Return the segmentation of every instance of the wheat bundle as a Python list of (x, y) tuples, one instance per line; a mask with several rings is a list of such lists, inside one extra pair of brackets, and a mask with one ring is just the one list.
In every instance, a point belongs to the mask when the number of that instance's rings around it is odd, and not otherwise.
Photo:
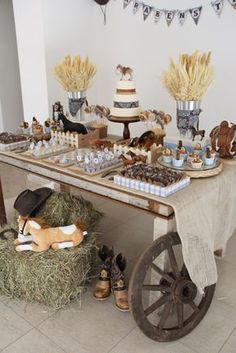
[(197, 101), (201, 100), (201, 99), (212, 82), (214, 74), (212, 66), (210, 64), (211, 56), (211, 52), (200, 54), (197, 50), (192, 55), (184, 54), (179, 55), (179, 63), (176, 64), (171, 58), (170, 60), (169, 69), (163, 73), (161, 79), (171, 96), (173, 96), (176, 100), (181, 101)]
[(81, 91), (85, 91), (90, 86), (91, 82), (97, 71), (96, 66), (86, 57), (83, 61), (79, 55), (75, 56), (73, 60), (69, 54), (63, 59), (62, 63), (58, 64), (54, 67), (54, 72), (59, 82), (66, 91), (75, 92)]

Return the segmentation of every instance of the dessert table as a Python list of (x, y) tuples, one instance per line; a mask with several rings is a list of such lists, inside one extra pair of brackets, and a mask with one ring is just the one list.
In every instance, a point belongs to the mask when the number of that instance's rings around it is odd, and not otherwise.
[[(131, 310), (138, 325), (147, 336), (157, 341), (171, 341), (184, 336), (197, 326), (206, 313), (212, 300), (217, 279), (217, 271), (214, 256), (214, 250), (223, 255), (227, 242), (236, 228), (236, 189), (234, 184), (235, 174), (235, 167), (231, 165), (225, 165), (221, 174), (211, 178), (192, 180), (189, 186), (168, 197), (164, 198), (131, 189), (115, 184), (108, 178), (102, 178), (101, 174), (93, 176), (87, 175), (53, 165), (49, 165), (42, 160), (36, 160), (22, 154), (11, 152), (0, 152), (0, 162), (7, 164), (60, 183), (62, 188), (66, 186), (73, 186), (128, 205), (133, 206), (155, 215), (153, 226), (153, 243), (141, 256), (133, 272), (130, 282), (129, 290)], [(144, 291), (157, 292), (162, 296), (145, 309), (142, 303), (142, 292)], [(164, 328), (167, 318), (173, 310), (173, 304), (177, 309), (177, 318), (178, 324), (170, 329)], [(148, 318), (162, 305), (164, 305), (159, 326), (153, 325)], [(1, 182), (0, 185), (0, 225), (6, 224), (6, 217)], [(175, 254), (175, 245), (182, 245), (183, 266), (180, 270)], [(186, 304), (193, 309), (193, 314), (185, 320), (183, 308)], [(161, 255), (165, 250), (169, 257), (169, 267), (167, 271)], [(154, 272), (162, 277), (158, 283), (153, 284)], [(149, 278), (149, 285), (144, 278), (150, 267), (152, 274)], [(200, 302), (196, 305), (197, 292), (202, 296)]]

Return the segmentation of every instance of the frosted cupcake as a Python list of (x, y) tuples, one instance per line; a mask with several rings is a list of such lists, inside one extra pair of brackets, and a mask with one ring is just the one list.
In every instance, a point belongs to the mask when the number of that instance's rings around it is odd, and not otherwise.
[(193, 160), (199, 156), (195, 153), (193, 152), (189, 153), (189, 154), (187, 158), (187, 160), (191, 165), (192, 160)]
[(211, 153), (211, 151), (209, 147), (206, 149), (206, 153), (204, 159), (204, 163), (206, 166), (210, 166), (214, 164), (215, 159), (215, 155)]
[(172, 159), (172, 163), (174, 167), (182, 167), (183, 165), (184, 159), (180, 157), (180, 153), (177, 149), (175, 158)]
[(201, 169), (201, 168), (203, 164), (202, 158), (201, 160), (199, 157), (196, 158), (191, 161), (191, 167), (194, 169)]
[(172, 157), (173, 159), (172, 154), (172, 150), (168, 148), (165, 148), (162, 153), (163, 159), (164, 162), (167, 163), (171, 163), (172, 161)]
[(198, 156), (202, 154), (202, 150), (201, 145), (200, 143), (196, 143), (194, 147), (194, 153), (198, 155)]

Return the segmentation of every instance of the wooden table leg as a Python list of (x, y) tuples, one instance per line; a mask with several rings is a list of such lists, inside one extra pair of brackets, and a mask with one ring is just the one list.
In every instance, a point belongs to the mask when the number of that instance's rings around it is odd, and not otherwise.
[(7, 219), (6, 214), (4, 200), (2, 188), (1, 177), (0, 175), (0, 225), (2, 226), (6, 224), (7, 223)]

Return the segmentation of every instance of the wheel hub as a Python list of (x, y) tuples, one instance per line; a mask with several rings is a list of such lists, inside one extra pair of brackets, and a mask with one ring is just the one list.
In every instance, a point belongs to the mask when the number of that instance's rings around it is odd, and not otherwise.
[(175, 299), (179, 302), (184, 303), (182, 304), (187, 304), (191, 302), (196, 298), (197, 292), (197, 288), (195, 284), (189, 279), (183, 278), (177, 279), (173, 286), (172, 292), (174, 296)]

